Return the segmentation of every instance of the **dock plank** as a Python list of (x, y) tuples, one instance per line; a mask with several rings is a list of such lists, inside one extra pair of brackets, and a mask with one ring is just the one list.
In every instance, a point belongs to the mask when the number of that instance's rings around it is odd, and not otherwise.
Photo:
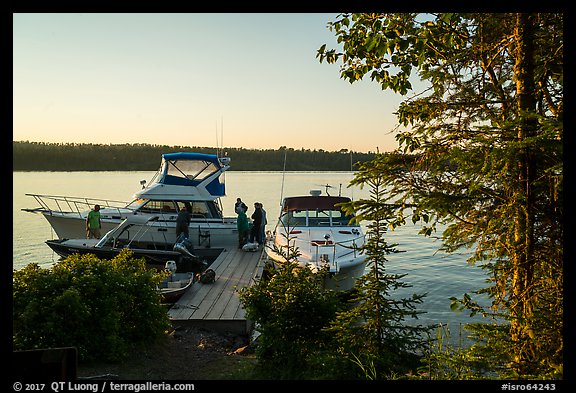
[(226, 308), (222, 314), (221, 318), (228, 318), (232, 319), (237, 318), (244, 318), (244, 309), (242, 308), (238, 291), (242, 288), (249, 286), (253, 283), (253, 278), (258, 268), (258, 266), (260, 259), (260, 255), (259, 258), (252, 258), (248, 261), (246, 261), (246, 268), (243, 272), (234, 289), (235, 293), (231, 298)]
[[(252, 285), (262, 278), (263, 273), (267, 258), (265, 252), (262, 252), (257, 261), (256, 268), (252, 271), (250, 276), (247, 281), (245, 286), (249, 286)], [(233, 317), (234, 319), (238, 319), (245, 318), (245, 310), (241, 306), (239, 297), (237, 297), (238, 304), (239, 306), (236, 311)]]
[(205, 313), (205, 309), (209, 306), (206, 303), (206, 297), (212, 292), (221, 290), (222, 285), (221, 274), (230, 264), (233, 260), (234, 254), (227, 251), (223, 251), (218, 258), (214, 261), (210, 267), (216, 272), (216, 282), (208, 285), (196, 282), (189, 291), (187, 291), (171, 310), (171, 319), (188, 319), (195, 318), (202, 313)]
[[(210, 287), (208, 291), (202, 300), (201, 306), (195, 312), (195, 318), (212, 319), (218, 319), (222, 311), (220, 305), (226, 303), (232, 294), (231, 287), (237, 282), (239, 271), (243, 267), (241, 263), (245, 253), (239, 253), (232, 251), (227, 263), (223, 264), (216, 270), (216, 282), (211, 284), (205, 285)], [(210, 315), (215, 308), (218, 310)]]
[(245, 311), (242, 307), (238, 291), (247, 285), (251, 285), (262, 275), (265, 253), (263, 249), (253, 252), (247, 252), (232, 246), (226, 248), (209, 267), (216, 272), (216, 282), (209, 284), (195, 283), (167, 313), (174, 324), (185, 323), (206, 327), (216, 330), (235, 330), (241, 333), (248, 333), (247, 330), (251, 324), (245, 317)]
[(256, 265), (252, 256), (245, 252), (244, 252), (239, 261), (239, 268), (235, 269), (233, 273), (237, 279), (227, 281), (224, 289), (219, 298), (219, 300), (213, 303), (213, 307), (205, 317), (209, 319), (213, 318), (228, 319), (233, 319), (235, 314), (241, 306), (238, 290), (249, 284), (249, 280), (245, 277), (250, 277), (255, 269)]

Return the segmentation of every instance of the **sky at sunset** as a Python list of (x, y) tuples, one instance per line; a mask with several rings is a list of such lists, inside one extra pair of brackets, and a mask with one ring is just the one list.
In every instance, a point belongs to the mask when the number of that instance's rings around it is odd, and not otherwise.
[(115, 144), (131, 143), (259, 149), (276, 149), (282, 146), (298, 149), (351, 150), (360, 152), (393, 150), (396, 146), (394, 138), (396, 120), (393, 113), (404, 98), (382, 89), (369, 79), (352, 84), (340, 78), (338, 64), (320, 63), (316, 56), (317, 49), (325, 42), (329, 48), (339, 48), (334, 35), (327, 27), (327, 22), (336, 20), (337, 14), (323, 13), (190, 13), (178, 14), (156, 13), (14, 13), (13, 18), (13, 141)]

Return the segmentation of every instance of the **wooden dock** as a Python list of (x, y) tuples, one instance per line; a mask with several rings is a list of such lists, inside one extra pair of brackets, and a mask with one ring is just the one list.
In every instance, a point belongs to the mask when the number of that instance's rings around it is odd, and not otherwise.
[(225, 248), (210, 266), (216, 273), (216, 281), (210, 284), (194, 283), (191, 287), (169, 310), (169, 316), (174, 326), (193, 326), (221, 332), (229, 332), (237, 334), (250, 334), (254, 323), (245, 318), (245, 311), (242, 307), (239, 297), (238, 290), (259, 280), (262, 275), (266, 259), (266, 254), (262, 248), (255, 252), (247, 252), (237, 248), (237, 246), (231, 246)]

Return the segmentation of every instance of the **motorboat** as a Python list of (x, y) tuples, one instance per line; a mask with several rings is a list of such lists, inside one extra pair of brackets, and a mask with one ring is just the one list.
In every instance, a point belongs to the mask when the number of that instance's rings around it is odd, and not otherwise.
[(191, 216), (189, 228), (189, 238), (199, 247), (217, 247), (237, 241), (236, 217), (224, 217), (220, 198), (225, 196), (225, 172), (230, 168), (230, 158), (211, 154), (188, 152), (162, 154), (160, 167), (147, 186), (145, 179), (140, 182), (141, 188), (133, 196), (133, 200), (129, 203), (110, 200), (49, 195), (25, 194), (35, 199), (40, 207), (21, 209), (24, 211), (43, 214), (59, 239), (75, 239), (85, 237), (85, 221), (88, 214), (95, 205), (99, 204), (102, 225), (101, 232), (104, 233), (115, 228), (128, 216), (157, 217), (147, 234), (149, 243), (154, 242), (153, 238), (165, 238), (166, 244), (173, 245), (176, 241), (176, 221), (179, 211), (187, 205)]
[(316, 272), (326, 269), (325, 287), (329, 289), (348, 291), (352, 290), (357, 279), (364, 275), (367, 261), (366, 256), (362, 252), (362, 248), (365, 242), (365, 236), (360, 225), (352, 221), (353, 217), (344, 213), (339, 204), (352, 201), (349, 197), (339, 196), (321, 195), (321, 190), (311, 190), (310, 195), (287, 197), (283, 198), (280, 215), (269, 242), (265, 248), (268, 257), (276, 268), (289, 262), (295, 262), (298, 266), (309, 268)]
[(157, 286), (162, 296), (162, 303), (168, 304), (172, 304), (177, 302), (192, 285), (195, 281), (195, 272), (178, 272), (176, 261), (170, 260), (165, 263), (165, 270), (170, 274)]
[[(109, 231), (100, 239), (92, 239), (80, 238), (47, 240), (46, 244), (63, 259), (73, 254), (93, 254), (102, 259), (112, 259), (125, 249), (131, 250), (135, 258), (144, 258), (150, 268), (164, 269), (168, 261), (175, 261), (180, 271), (193, 271), (195, 266), (198, 270), (206, 267), (213, 258), (202, 249), (196, 250), (188, 238), (180, 237), (171, 247), (165, 237), (165, 232), (156, 231), (158, 220), (158, 216), (130, 215), (123, 219), (116, 227)], [(150, 236), (149, 230), (159, 239)], [(217, 249), (209, 249), (210, 252)]]
[(179, 273), (174, 273), (170, 274), (167, 278), (160, 283), (158, 287), (161, 293), (163, 303), (171, 304), (177, 302), (189, 288), (193, 285), (194, 281), (194, 274), (191, 272), (181, 272)]

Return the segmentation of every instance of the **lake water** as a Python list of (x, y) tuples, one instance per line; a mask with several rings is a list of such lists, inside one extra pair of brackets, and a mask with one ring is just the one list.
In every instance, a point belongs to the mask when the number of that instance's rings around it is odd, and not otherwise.
[[(130, 201), (134, 192), (140, 189), (140, 180), (150, 181), (155, 172), (13, 172), (13, 269), (19, 269), (33, 262), (48, 268), (57, 261), (59, 257), (43, 242), (56, 237), (43, 215), (24, 212), (20, 209), (38, 207), (36, 201), (25, 193), (108, 199)], [(466, 255), (447, 255), (438, 251), (440, 241), (418, 235), (419, 226), (409, 224), (386, 234), (387, 243), (398, 243), (397, 248), (404, 252), (388, 255), (386, 271), (390, 273), (408, 274), (401, 280), (413, 286), (396, 295), (427, 294), (419, 309), (427, 312), (420, 317), (420, 323), (431, 324), (448, 324), (453, 337), (458, 335), (459, 324), (486, 321), (478, 316), (471, 318), (466, 314), (456, 314), (450, 310), (450, 296), (460, 298), (464, 294), (488, 286), (485, 282), (486, 274), (478, 267), (466, 264)], [(280, 202), (284, 196), (307, 195), (311, 189), (320, 189), (325, 194), (327, 184), (333, 186), (327, 189), (332, 196), (340, 194), (356, 199), (368, 196), (369, 190), (356, 187), (349, 189), (348, 184), (353, 178), (353, 172), (241, 172), (230, 171), (226, 173), (226, 197), (221, 199), (225, 216), (234, 216), (234, 204), (238, 196), (253, 210), (253, 203), (257, 201), (263, 203), (269, 222), (267, 229), (271, 229), (280, 211)]]

